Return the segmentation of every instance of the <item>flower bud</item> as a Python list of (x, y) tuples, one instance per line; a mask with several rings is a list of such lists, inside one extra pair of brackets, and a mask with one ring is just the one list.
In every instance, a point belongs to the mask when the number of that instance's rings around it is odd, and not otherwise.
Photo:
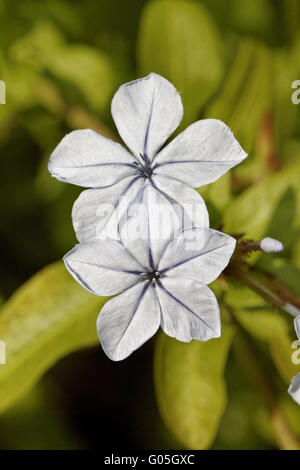
[(284, 245), (279, 241), (275, 239), (268, 237), (264, 238), (263, 238), (260, 243), (260, 249), (265, 252), (270, 253), (275, 252), (279, 252), (283, 250), (284, 249)]

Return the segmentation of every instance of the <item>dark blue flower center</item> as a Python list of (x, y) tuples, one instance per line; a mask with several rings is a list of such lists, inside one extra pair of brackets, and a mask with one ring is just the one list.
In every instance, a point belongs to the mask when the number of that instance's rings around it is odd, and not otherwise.
[(141, 272), (141, 276), (144, 280), (155, 283), (161, 276), (160, 272), (154, 269), (149, 267), (146, 272), (142, 273)]
[(153, 171), (151, 167), (151, 163), (149, 157), (148, 158), (147, 154), (140, 154), (140, 156), (142, 160), (143, 163), (133, 162), (133, 166), (134, 165), (136, 169), (136, 173), (140, 176), (144, 178), (151, 178)]

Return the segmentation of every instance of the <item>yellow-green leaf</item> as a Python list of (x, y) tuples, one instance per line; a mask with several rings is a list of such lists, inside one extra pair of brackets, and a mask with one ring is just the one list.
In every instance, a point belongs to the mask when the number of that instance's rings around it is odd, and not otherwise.
[(260, 183), (247, 189), (238, 197), (231, 202), (227, 208), (224, 220), (224, 231), (231, 233), (245, 233), (247, 238), (259, 239), (269, 234), (267, 229), (272, 226), (272, 232), (275, 233), (274, 221), (277, 219), (276, 228), (277, 237), (281, 239), (280, 234), (280, 228), (283, 233), (286, 231), (286, 227), (281, 225), (282, 221), (277, 214), (282, 199), (289, 188), (293, 191), (294, 199), (294, 206), (293, 213), (295, 214), (294, 227), (289, 227), (289, 230), (300, 227), (300, 193), (299, 189), (300, 173), (300, 164), (297, 163), (288, 167), (280, 172), (270, 176)]
[(205, 449), (210, 447), (216, 435), (227, 400), (224, 378), (224, 370), (233, 335), (232, 327), (223, 323), (221, 337), (207, 342), (192, 341), (191, 343), (182, 343), (161, 333), (157, 342), (155, 354), (155, 384), (159, 408), (166, 425), (182, 445), (191, 449)]
[(137, 55), (139, 72), (145, 74), (152, 72), (157, 72), (171, 81), (182, 95), (184, 107), (184, 123), (191, 123), (199, 113), (201, 108), (215, 91), (219, 84), (223, 74), (223, 67), (221, 59), (220, 43), (217, 29), (205, 8), (198, 3), (187, 1), (176, 0), (174, 1), (157, 1), (148, 3), (143, 12), (139, 30)]
[(286, 314), (286, 316), (270, 306), (254, 292), (247, 288), (242, 287), (240, 288), (233, 288), (228, 291), (225, 296), (225, 302), (233, 308), (235, 317), (243, 328), (255, 339), (266, 342), (268, 345), (273, 363), (282, 379), (289, 385), (291, 378), (299, 372), (299, 365), (293, 363), (293, 353), (298, 353), (293, 346), (293, 341), (297, 340), (295, 332), (293, 338), (290, 334), (290, 330), (294, 331), (292, 317)]
[(250, 335), (259, 340), (264, 341), (269, 341), (277, 334), (288, 334), (288, 326), (287, 319), (283, 317), (280, 313), (269, 305), (257, 294), (248, 288), (243, 286), (239, 287), (233, 287), (226, 292), (225, 297), (225, 301), (227, 305), (233, 308), (235, 317), (241, 325)]
[(250, 39), (241, 40), (235, 59), (220, 93), (212, 103), (206, 112), (206, 117), (220, 119), (226, 122), (232, 129), (236, 137), (246, 151), (251, 153), (254, 145), (258, 127), (263, 115), (269, 108), (272, 96), (272, 88), (273, 80), (271, 55), (265, 45), (257, 41)]
[(77, 349), (97, 344), (96, 319), (101, 308), (107, 299), (98, 297), (87, 292), (72, 278), (65, 268), (62, 262), (57, 262), (43, 269), (22, 286), (2, 308), (0, 312), (0, 339), (6, 343), (6, 365), (0, 365), (0, 408), (1, 412), (15, 403), (41, 376), (48, 369), (61, 357)]
[(198, 188), (197, 190), (202, 196), (206, 201), (210, 201), (214, 206), (217, 210), (223, 211), (228, 204), (231, 198), (231, 176), (229, 171), (215, 182)]
[[(278, 372), (283, 380), (289, 385), (292, 378), (300, 371), (299, 364), (295, 364), (293, 361), (293, 355), (295, 351), (292, 346), (294, 341), (297, 340), (296, 333), (293, 339), (286, 331), (277, 331), (274, 335), (270, 340), (270, 350), (272, 358)], [(295, 353), (299, 356), (299, 354)]]
[[(59, 29), (47, 19), (39, 23), (26, 35), (17, 40), (10, 49), (10, 56), (19, 63), (29, 68), (29, 70), (47, 71), (56, 78), (61, 81), (61, 88), (64, 82), (63, 92), (71, 92), (74, 87), (84, 98), (91, 108), (96, 111), (103, 110), (108, 103), (114, 88), (114, 80), (110, 60), (104, 53), (97, 49), (87, 45), (81, 44), (70, 44), (66, 42), (64, 37)], [(78, 103), (78, 95), (76, 101)]]

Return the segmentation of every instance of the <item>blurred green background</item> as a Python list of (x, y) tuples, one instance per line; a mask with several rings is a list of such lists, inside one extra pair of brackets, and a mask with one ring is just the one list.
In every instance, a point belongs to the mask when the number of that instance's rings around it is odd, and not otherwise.
[[(257, 239), (269, 234), (285, 243), (286, 250), (277, 256), (253, 256), (249, 262), (278, 276), (298, 296), (300, 292), (300, 106), (292, 103), (292, 82), (300, 78), (300, 2), (296, 0), (129, 0), (43, 0), (0, 0), (0, 79), (6, 82), (6, 104), (0, 104), (0, 171), (1, 229), (0, 298), (4, 308), (0, 312), (0, 339), (7, 342), (7, 364), (0, 367), (0, 449), (165, 449), (188, 448), (241, 449), (271, 449), (282, 447), (276, 420), (247, 376), (247, 364), (235, 338), (239, 336), (224, 313), (224, 333), (221, 340), (215, 340), (206, 345), (195, 343), (183, 345), (160, 334), (122, 363), (112, 363), (104, 354), (96, 338), (95, 322), (102, 300), (82, 291), (58, 263), (49, 267), (15, 293), (27, 281), (42, 268), (60, 259), (76, 242), (71, 221), (71, 207), (82, 189), (61, 183), (50, 177), (47, 168), (49, 156), (62, 137), (73, 129), (92, 128), (109, 137), (118, 138), (110, 112), (110, 100), (119, 85), (154, 71), (168, 78), (181, 93), (185, 112), (179, 131), (200, 118), (220, 118), (230, 126), (249, 157), (244, 163), (212, 185), (200, 189), (209, 207), (212, 227), (223, 227), (227, 233), (242, 233)], [(214, 285), (220, 301), (233, 308), (273, 381), (278, 402), (296, 438), (300, 439), (300, 410), (287, 394), (286, 389), (297, 368), (291, 362), (291, 342), (296, 339), (291, 319), (269, 308), (260, 298), (237, 284)], [(221, 360), (213, 360), (220, 349)]]

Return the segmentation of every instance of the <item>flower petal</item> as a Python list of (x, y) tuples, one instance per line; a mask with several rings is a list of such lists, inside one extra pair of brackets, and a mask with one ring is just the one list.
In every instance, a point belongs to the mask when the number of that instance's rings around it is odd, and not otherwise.
[(300, 372), (295, 376), (294, 376), (289, 387), (288, 392), (290, 395), (294, 400), (296, 402), (300, 405)]
[(159, 75), (151, 72), (148, 76), (128, 83), (121, 86), (115, 94), (112, 101), (111, 109), (112, 115), (119, 133), (123, 140), (129, 148), (136, 156), (145, 155), (151, 160), (157, 151), (178, 126), (181, 121), (183, 114), (183, 107), (179, 93), (169, 81)]
[(181, 341), (188, 342), (194, 339), (202, 341), (206, 341), (220, 336), (220, 319), (218, 303), (212, 291), (206, 285), (194, 280), (178, 278), (162, 278), (157, 287), (157, 293), (160, 304), (162, 320), (161, 326), (166, 334)]
[(89, 189), (82, 192), (73, 205), (72, 214), (73, 225), (75, 230), (78, 241), (83, 242), (98, 238), (103, 235), (118, 239), (117, 225), (119, 217), (126, 209), (132, 200), (143, 185), (143, 179), (138, 177), (128, 177), (116, 184), (106, 188), (94, 189)]
[[(291, 381), (290, 388), (289, 386), (288, 392), (293, 399), (300, 405), (300, 371)], [(300, 316), (299, 316), (295, 318), (294, 322), (296, 333), (298, 337), (299, 341), (300, 339)]]
[(105, 137), (90, 129), (74, 131), (66, 135), (58, 145), (52, 154), (50, 158), (48, 167), (51, 175), (59, 180), (85, 187), (106, 187), (111, 185), (130, 175), (135, 176), (136, 167), (132, 164), (137, 161), (126, 149), (119, 144)]
[(215, 181), (231, 168), (239, 163), (247, 157), (247, 155), (236, 140), (228, 126), (221, 121), (213, 119), (205, 119), (197, 122), (193, 124), (180, 134), (176, 138), (157, 154), (153, 168), (154, 174), (163, 174), (182, 181), (192, 187), (198, 187)]
[(209, 215), (204, 201), (199, 193), (184, 183), (162, 175), (153, 176), (153, 185), (159, 190), (168, 198), (169, 198), (171, 203), (180, 205), (182, 212), (182, 229), (192, 226), (209, 227)]
[(147, 282), (140, 282), (140, 283), (107, 302), (102, 309), (97, 320), (97, 329), (99, 338), (102, 346), (105, 352), (112, 360), (119, 361), (127, 357), (155, 334), (160, 324), (160, 311), (154, 287)]
[[(158, 270), (169, 277), (180, 277), (194, 279), (206, 284), (210, 283), (217, 278), (227, 265), (235, 248), (236, 240), (230, 236), (221, 232), (212, 229), (192, 228), (184, 231), (178, 234), (175, 239), (170, 242), (166, 248), (158, 266)], [(199, 249), (199, 242), (203, 241), (204, 237), (204, 243)]]
[(297, 316), (294, 321), (295, 328), (296, 332), (297, 335), (299, 340), (300, 340), (300, 316)]
[(133, 201), (129, 206), (127, 211), (119, 223), (119, 228), (120, 238), (123, 244), (134, 257), (145, 267), (153, 267), (157, 266), (159, 260), (171, 237), (181, 229), (181, 210), (174, 204), (170, 203), (169, 199), (149, 183), (144, 186)]
[(133, 257), (127, 251), (120, 242), (112, 239), (103, 239), (78, 244), (69, 252), (65, 255), (64, 260), (66, 267), (74, 278), (85, 288), (96, 295), (107, 296), (116, 294), (125, 290), (137, 283), (140, 279), (139, 274), (141, 271), (141, 267)]

